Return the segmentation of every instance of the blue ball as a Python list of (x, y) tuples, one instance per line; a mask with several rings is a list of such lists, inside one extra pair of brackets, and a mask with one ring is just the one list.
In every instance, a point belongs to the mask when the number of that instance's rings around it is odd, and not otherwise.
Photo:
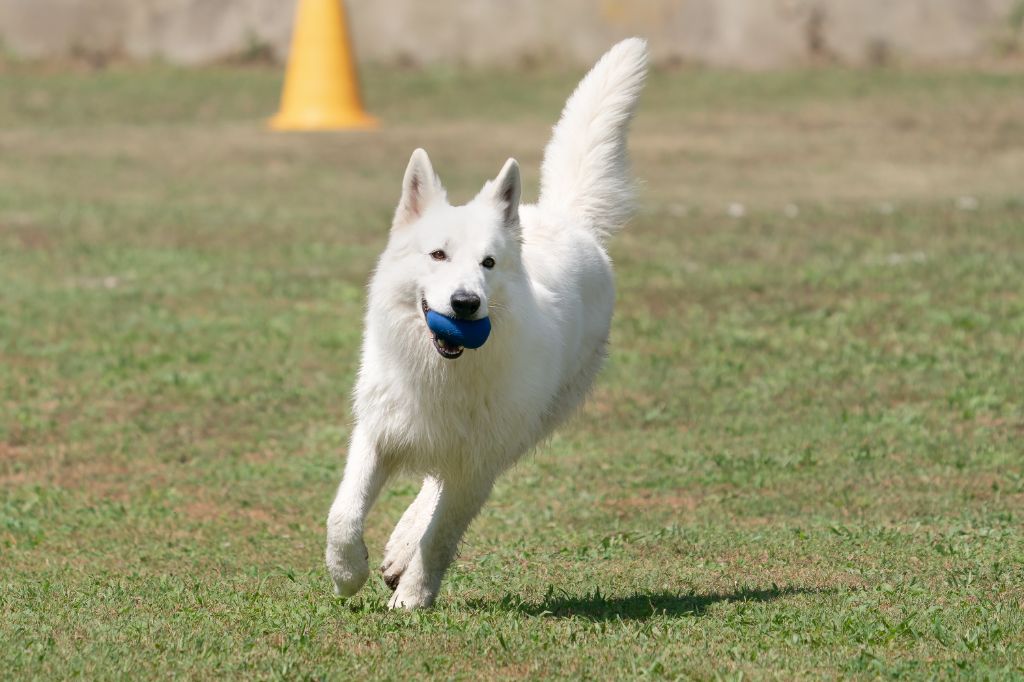
[(481, 347), (486, 341), (492, 328), (488, 317), (477, 320), (465, 320), (451, 318), (440, 314), (433, 310), (429, 310), (426, 314), (426, 319), (429, 329), (440, 338), (451, 344), (462, 346), (466, 348), (475, 349)]

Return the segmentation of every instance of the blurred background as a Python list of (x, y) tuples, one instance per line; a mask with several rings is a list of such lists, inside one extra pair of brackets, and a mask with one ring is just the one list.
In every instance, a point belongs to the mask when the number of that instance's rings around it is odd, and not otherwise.
[[(413, 65), (445, 63), (472, 66), (584, 65), (613, 40), (636, 33), (649, 38), (656, 64), (690, 63), (760, 69), (833, 62), (850, 65), (880, 65), (892, 62), (935, 65), (999, 59), (1022, 51), (1024, 8), (1020, 0), (643, 0), (520, 0), (516, 2), (439, 0), (427, 3), (414, 0), (353, 0), (347, 3), (361, 61)], [(112, 59), (159, 59), (181, 64), (199, 64), (243, 56), (283, 61), (287, 52), (294, 9), (293, 3), (271, 0), (0, 0), (0, 43), (10, 54), (25, 58), (78, 57), (100, 61)]]

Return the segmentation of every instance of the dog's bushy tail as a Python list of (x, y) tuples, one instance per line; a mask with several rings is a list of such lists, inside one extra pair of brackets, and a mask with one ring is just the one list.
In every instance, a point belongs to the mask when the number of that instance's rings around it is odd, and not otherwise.
[(631, 38), (614, 45), (583, 79), (567, 102), (546, 149), (541, 174), (540, 209), (565, 212), (582, 219), (603, 240), (616, 232), (632, 216), (634, 187), (630, 177), (626, 146), (626, 135), (647, 70), (647, 44), (641, 38)]

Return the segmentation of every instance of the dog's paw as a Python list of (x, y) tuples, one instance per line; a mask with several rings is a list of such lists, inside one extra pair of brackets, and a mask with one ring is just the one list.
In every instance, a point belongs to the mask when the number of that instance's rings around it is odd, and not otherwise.
[(440, 587), (440, 579), (431, 579), (418, 557), (414, 557), (401, 575), (401, 580), (398, 581), (388, 605), (389, 609), (401, 609), (410, 610), (427, 607), (433, 604)]
[(380, 571), (384, 581), (391, 590), (396, 590), (402, 576), (406, 571), (413, 557), (416, 547), (416, 543), (412, 541), (400, 541), (396, 542), (389, 542)]
[(391, 563), (385, 562), (380, 568), (383, 580), (387, 587), (393, 591), (396, 590), (400, 582), (401, 577), (405, 570), (406, 564)]
[(398, 609), (411, 610), (433, 606), (436, 596), (436, 590), (430, 588), (421, 581), (407, 579), (399, 582), (388, 604), (388, 608), (393, 610)]
[(353, 541), (345, 542), (336, 542), (328, 541), (326, 552), (326, 564), (334, 584), (336, 594), (342, 596), (353, 596), (363, 585), (369, 576), (368, 552), (364, 542), (360, 538)]

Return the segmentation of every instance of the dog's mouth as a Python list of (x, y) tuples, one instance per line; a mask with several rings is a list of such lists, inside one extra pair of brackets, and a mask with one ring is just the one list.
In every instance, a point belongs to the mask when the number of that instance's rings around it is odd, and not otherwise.
[[(461, 356), (465, 347), (450, 343), (447, 340), (440, 338), (428, 328), (428, 332), (431, 338), (433, 344), (438, 353), (445, 359), (455, 359)], [(430, 310), (425, 298), (421, 298), (421, 305), (425, 317)]]

